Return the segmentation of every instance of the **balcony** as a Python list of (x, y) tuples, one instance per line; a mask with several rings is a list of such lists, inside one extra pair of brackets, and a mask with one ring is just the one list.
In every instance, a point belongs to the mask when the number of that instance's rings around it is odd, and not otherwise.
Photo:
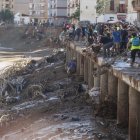
[(119, 13), (127, 13), (127, 9), (125, 4), (120, 4), (120, 5), (116, 7), (116, 12)]
[(132, 6), (135, 11), (140, 11), (140, 0), (139, 1), (133, 0), (132, 2)]
[(140, 6), (135, 6), (134, 9), (136, 11), (140, 11)]
[(11, 2), (9, 0), (5, 0), (4, 2), (5, 4), (9, 4)]

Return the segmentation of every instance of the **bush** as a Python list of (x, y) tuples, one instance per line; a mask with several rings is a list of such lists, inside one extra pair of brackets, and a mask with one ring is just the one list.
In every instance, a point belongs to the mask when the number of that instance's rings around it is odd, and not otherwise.
[(14, 18), (14, 14), (9, 10), (8, 9), (0, 11), (0, 20), (6, 22), (13, 22)]

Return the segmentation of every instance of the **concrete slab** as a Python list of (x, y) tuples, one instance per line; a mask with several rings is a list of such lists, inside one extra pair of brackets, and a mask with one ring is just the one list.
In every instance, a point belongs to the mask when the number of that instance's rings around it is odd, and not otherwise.
[[(115, 76), (123, 81), (127, 84), (135, 89), (140, 92), (140, 68), (138, 67), (131, 67), (130, 64), (121, 60), (117, 60), (111, 67), (110, 71), (112, 71), (114, 76)], [(105, 64), (106, 63), (106, 59), (102, 58), (104, 57), (99, 57), (93, 56), (95, 55), (91, 52), (84, 52), (83, 54), (83, 49), (87, 49), (86, 48), (85, 46), (80, 46), (80, 43), (77, 43), (75, 44), (71, 42), (69, 47), (72, 49), (76, 49), (74, 50), (80, 53), (80, 54), (86, 56), (87, 54), (88, 59), (90, 59), (99, 66), (101, 66)], [(137, 59), (137, 63), (140, 63), (140, 60)]]

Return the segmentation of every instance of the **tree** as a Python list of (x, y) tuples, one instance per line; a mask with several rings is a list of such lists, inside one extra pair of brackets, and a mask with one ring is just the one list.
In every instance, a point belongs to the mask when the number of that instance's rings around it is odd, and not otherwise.
[(14, 14), (9, 10), (8, 9), (0, 11), (0, 20), (4, 21), (5, 22), (13, 22), (14, 18)]
[(71, 18), (79, 19), (80, 17), (80, 6), (78, 6), (76, 10), (72, 15)]
[(96, 7), (96, 10), (97, 14), (101, 15), (102, 14), (105, 12), (105, 7), (109, 4), (110, 0), (97, 0), (97, 3), (95, 9)]

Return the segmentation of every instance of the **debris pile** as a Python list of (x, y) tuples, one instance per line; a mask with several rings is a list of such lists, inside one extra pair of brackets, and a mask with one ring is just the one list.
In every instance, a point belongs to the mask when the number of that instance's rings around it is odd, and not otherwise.
[(117, 103), (115, 101), (117, 100), (113, 98), (115, 97), (112, 97), (108, 95), (108, 97), (107, 95), (105, 99), (103, 103), (102, 101), (98, 106), (98, 108), (96, 108), (95, 113), (95, 115), (103, 118), (110, 119), (116, 119), (117, 113)]
[(33, 98), (33, 99), (39, 96), (46, 98), (45, 93), (46, 87), (44, 86), (48, 86), (49, 80), (53, 78), (57, 75), (57, 67), (62, 66), (64, 65), (65, 55), (65, 54), (64, 50), (55, 50), (54, 54), (51, 56), (45, 57), (39, 60), (28, 59), (26, 58), (23, 60), (17, 62), (11, 66), (8, 67), (2, 70), (0, 76), (0, 93), (1, 103), (0, 103), (2, 106), (8, 104), (16, 103), (22, 100), (25, 96), (28, 98)]
[[(39, 60), (35, 59), (24, 58), (20, 61), (9, 67), (3, 70), (0, 74), (0, 109), (5, 109), (0, 112), (0, 124), (1, 126), (0, 131), (3, 132), (3, 128), (7, 128), (7, 124), (12, 124), (10, 129), (16, 133), (12, 134), (6, 135), (5, 136), (4, 140), (8, 139), (12, 140), (21, 139), (21, 133), (24, 138), (22, 139), (41, 139), (42, 136), (46, 139), (84, 139), (102, 139), (104, 138), (109, 139), (109, 135), (108, 135), (99, 128), (94, 127), (93, 125), (96, 124), (92, 115), (92, 109), (98, 113), (94, 115), (103, 117), (107, 115), (110, 119), (114, 114), (106, 114), (109, 112), (114, 113), (112, 102), (112, 98), (107, 97), (103, 104), (99, 104), (100, 88), (98, 87), (90, 90), (88, 96), (88, 86), (84, 84), (83, 77), (77, 77), (71, 76), (66, 74), (65, 65), (65, 61), (66, 55), (64, 49), (55, 48), (51, 56), (47, 56)], [(21, 124), (21, 126), (17, 126), (16, 132), (13, 129), (14, 124)], [(54, 39), (50, 38), (50, 45), (55, 40), (55, 45), (58, 40), (53, 38)], [(89, 96), (91, 97), (92, 101), (90, 101), (94, 105), (90, 107), (89, 101)], [(22, 126), (26, 121), (29, 125)], [(37, 116), (36, 120), (29, 122)], [(46, 120), (41, 122), (40, 118)], [(20, 135), (20, 138), (16, 137), (16, 136)], [(102, 74), (103, 72), (102, 67), (101, 72)], [(101, 125), (106, 123), (104, 121)], [(98, 73), (95, 69), (95, 73)], [(37, 130), (33, 130), (34, 127)], [(34, 133), (32, 136), (32, 131)], [(45, 131), (45, 133), (41, 133)], [(27, 131), (29, 132), (27, 135)]]

